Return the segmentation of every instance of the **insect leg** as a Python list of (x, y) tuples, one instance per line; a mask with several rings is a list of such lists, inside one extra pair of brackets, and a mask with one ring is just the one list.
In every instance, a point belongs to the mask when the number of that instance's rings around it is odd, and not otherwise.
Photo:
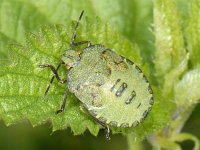
[(107, 140), (110, 140), (110, 129), (108, 125), (106, 125), (105, 129), (106, 127), (105, 132), (106, 136), (105, 134)]
[(69, 92), (68, 87), (65, 91), (64, 98), (61, 106), (59, 110), (55, 112), (57, 113), (55, 114), (58, 114), (64, 111), (67, 98), (68, 92)]
[(61, 65), (62, 63), (63, 65), (62, 61), (61, 64), (60, 62), (56, 69), (55, 68), (54, 66), (48, 64), (40, 65), (39, 66), (40, 68), (44, 68), (49, 67), (52, 71), (54, 74), (54, 75), (51, 79), (49, 85), (48, 85), (44, 95), (46, 96), (54, 79), (54, 77), (56, 77), (58, 81), (58, 82), (63, 83), (67, 82), (65, 81), (67, 80), (61, 80), (60, 77), (59, 77), (57, 72)]
[(109, 126), (100, 121), (96, 119), (99, 124), (102, 125), (105, 129), (105, 136), (107, 140), (108, 140), (112, 139), (110, 137), (110, 130)]
[[(67, 82), (65, 81), (67, 80), (61, 80), (59, 76), (58, 75), (57, 69), (54, 69), (56, 68), (52, 65), (48, 64), (43, 64), (45, 65), (39, 65), (40, 68), (44, 68), (49, 67), (54, 74), (54, 75), (58, 81), (58, 82), (63, 83)], [(60, 68), (60, 64), (58, 67)]]

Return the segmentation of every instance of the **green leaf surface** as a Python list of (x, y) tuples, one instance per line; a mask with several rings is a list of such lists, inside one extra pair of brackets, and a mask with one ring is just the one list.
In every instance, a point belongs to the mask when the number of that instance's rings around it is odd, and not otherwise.
[(190, 60), (193, 66), (196, 66), (200, 64), (200, 35), (199, 37), (200, 33), (200, 0), (192, 0), (188, 3), (190, 4), (189, 11), (189, 16), (190, 16), (187, 23), (188, 23), (187, 30), (186, 28), (187, 34), (186, 32), (188, 42), (188, 46), (190, 54)]
[(32, 5), (30, 5), (21, 1), (9, 0), (1, 0), (0, 3), (1, 17), (0, 23), (1, 21), (0, 32), (2, 33), (11, 39), (15, 40), (19, 42), (22, 42), (24, 38), (24, 34), (25, 30), (34, 29), (40, 24), (47, 23), (48, 23), (48, 19), (43, 15)]
[(180, 19), (179, 14), (175, 0), (154, 0), (154, 13), (155, 33), (155, 37), (156, 39), (155, 44), (156, 48), (155, 57), (155, 65), (157, 78), (161, 80), (161, 84), (163, 81), (163, 77), (167, 74), (173, 69), (180, 65), (181, 62), (185, 59), (186, 55), (186, 51), (184, 45), (183, 35), (181, 29)]
[[(175, 99), (177, 104), (181, 106), (179, 107), (190, 107), (192, 105), (197, 104), (200, 100), (200, 91), (199, 93), (200, 85), (200, 69), (199, 67), (190, 71), (185, 74), (180, 82), (176, 85), (175, 90)], [(187, 104), (187, 105), (184, 104), (188, 103)]]
[(8, 37), (2, 33), (0, 31), (0, 66), (1, 64), (1, 63), (5, 62), (8, 58), (9, 51), (8, 50), (8, 46), (11, 42), (12, 40)]
[(4, 60), (5, 58), (6, 60), (9, 54), (8, 46), (7, 45), (12, 43), (19, 42), (23, 42), (25, 38), (24, 37), (25, 30), (26, 31), (32, 31), (37, 29), (40, 25), (49, 23), (48, 18), (39, 12), (37, 8), (32, 5), (29, 4), (22, 1), (14, 0), (0, 0), (0, 59)]

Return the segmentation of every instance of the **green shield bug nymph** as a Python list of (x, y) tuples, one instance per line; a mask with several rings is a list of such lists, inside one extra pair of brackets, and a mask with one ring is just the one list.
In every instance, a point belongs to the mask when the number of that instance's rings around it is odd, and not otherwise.
[[(70, 44), (70, 48), (63, 53), (61, 60), (61, 62), (56, 69), (53, 65), (45, 64), (40, 66), (41, 68), (48, 67), (51, 69), (54, 74), (46, 90), (45, 95), (48, 93), (50, 86), (55, 78), (62, 83), (67, 83), (66, 89), (61, 107), (56, 113), (60, 113), (63, 112), (67, 98), (68, 92), (74, 93), (75, 96), (82, 102), (84, 106), (95, 119), (101, 125), (106, 128), (106, 137), (109, 138), (110, 131), (109, 127), (119, 127), (121, 128), (134, 127), (144, 120), (150, 110), (153, 103), (153, 92), (151, 87), (147, 79), (138, 66), (137, 66), (131, 61), (116, 53), (110, 49), (103, 46), (104, 45), (98, 44), (93, 45), (88, 41), (83, 41), (75, 43), (76, 31), (83, 14), (83, 11), (82, 11), (73, 33)], [(62, 64), (66, 65), (67, 71), (67, 80), (61, 80), (57, 72)], [(87, 45), (81, 51), (75, 50), (74, 46), (75, 47), (83, 44)]]

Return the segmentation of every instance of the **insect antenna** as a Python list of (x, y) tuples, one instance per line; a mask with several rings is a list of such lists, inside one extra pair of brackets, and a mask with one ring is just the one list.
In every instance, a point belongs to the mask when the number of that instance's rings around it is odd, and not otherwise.
[(73, 34), (71, 39), (70, 48), (73, 48), (71, 47), (75, 44), (74, 43), (76, 36), (76, 31), (79, 25), (79, 21), (80, 22), (84, 12), (84, 10), (83, 10), (80, 15), (77, 23), (76, 24)]

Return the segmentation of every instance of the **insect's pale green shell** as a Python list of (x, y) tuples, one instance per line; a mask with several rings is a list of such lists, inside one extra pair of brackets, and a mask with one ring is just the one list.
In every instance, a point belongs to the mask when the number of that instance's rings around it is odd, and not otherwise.
[[(70, 91), (74, 93), (94, 117), (104, 124), (108, 124), (111, 126), (115, 126), (128, 127), (135, 126), (143, 120), (147, 115), (150, 110), (153, 103), (153, 96), (152, 90), (146, 78), (139, 68), (135, 64), (112, 51), (108, 50), (101, 46), (96, 45), (89, 48), (85, 48), (81, 56), (81, 60), (78, 66), (71, 69), (68, 74), (68, 86)], [(120, 86), (123, 87), (120, 92)], [(129, 99), (132, 102), (127, 103)], [(136, 95), (132, 94), (135, 92)]]

